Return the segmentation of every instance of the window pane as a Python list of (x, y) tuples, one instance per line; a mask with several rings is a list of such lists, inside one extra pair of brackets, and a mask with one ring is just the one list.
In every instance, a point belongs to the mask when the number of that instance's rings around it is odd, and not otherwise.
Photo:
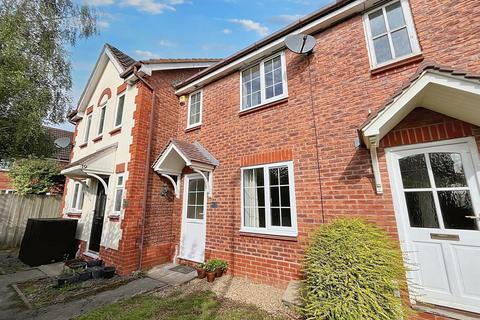
[(187, 209), (187, 218), (191, 219), (195, 219), (195, 206), (188, 206)]
[(274, 72), (274, 82), (275, 84), (283, 82), (282, 81), (282, 70), (280, 69), (276, 69)]
[(270, 61), (266, 61), (264, 65), (265, 71), (265, 73), (268, 73), (272, 71), (273, 69), (273, 64), (272, 60), (268, 60)]
[(123, 185), (123, 176), (119, 176), (117, 180), (117, 186), (119, 186)]
[(408, 35), (407, 29), (405, 28), (404, 28), (399, 30), (392, 33), (392, 40), (396, 57), (399, 57), (412, 53), (410, 42)]
[(281, 167), (280, 169), (279, 167), (280, 183), (282, 185), (288, 185), (289, 183), (288, 171), (288, 167)]
[(265, 190), (262, 186), (262, 188), (257, 188), (257, 205), (260, 207), (264, 207), (265, 205)]
[(79, 203), (77, 209), (81, 210), (83, 207), (84, 198), (85, 194), (83, 190), (83, 187), (82, 187), (80, 192)]
[(204, 180), (202, 179), (196, 179), (197, 183), (197, 191), (201, 191), (202, 192), (205, 190), (204, 185)]
[(121, 210), (121, 206), (123, 191), (123, 189), (117, 189), (116, 192), (114, 208), (114, 212), (115, 211), (117, 212)]
[(281, 220), (282, 226), (287, 227), (291, 227), (291, 213), (289, 208), (282, 208), (281, 211)]
[(406, 157), (399, 160), (400, 169), (404, 188), (430, 188), (430, 183), (424, 154), (419, 154), (412, 156)]
[(274, 95), (274, 88), (272, 85), (271, 87), (267, 87), (266, 90), (265, 94), (266, 98), (267, 99), (272, 98)]
[(289, 186), (282, 186), (281, 189), (281, 206), (284, 207), (289, 207), (290, 205), (290, 199)]
[(397, 2), (393, 4), (386, 7), (387, 19), (390, 29), (391, 30), (397, 29), (406, 25), (404, 18), (403, 11), (400, 2)]
[(276, 84), (275, 87), (275, 96), (277, 96), (283, 94), (283, 87), (282, 83), (278, 83), (280, 84)]
[(253, 67), (252, 66), (251, 71), (252, 75), (252, 79), (259, 78), (260, 76), (260, 65), (257, 65)]
[(189, 182), (189, 192), (196, 191), (196, 184), (197, 186), (196, 181), (198, 180), (192, 179), (190, 179)]
[(280, 226), (280, 209), (278, 208), (272, 208), (271, 211), (271, 222), (273, 226)]
[(258, 78), (256, 79), (251, 82), (252, 84), (252, 92), (255, 93), (260, 91), (260, 78)]
[(263, 168), (258, 168), (256, 169), (255, 170), (256, 180), (257, 186), (264, 186), (264, 173)]
[(373, 37), (377, 36), (386, 32), (386, 28), (382, 10), (381, 10), (376, 11), (376, 12), (369, 14), (370, 25), (372, 36)]
[(104, 123), (105, 117), (106, 107), (103, 107), (101, 110), (100, 118), (99, 123), (98, 134), (104, 133), (103, 132)]
[(117, 126), (121, 125), (122, 121), (124, 105), (125, 95), (123, 95), (119, 98), (118, 102), (116, 118), (115, 122), (115, 126)]
[(458, 153), (430, 153), (429, 156), (432, 169), (436, 186), (439, 187), (463, 187), (467, 186), (463, 166), (461, 155)]
[(280, 205), (280, 200), (279, 196), (280, 188), (278, 187), (270, 187), (271, 207), (279, 207)]
[(259, 227), (264, 228), (266, 227), (265, 214), (265, 210), (264, 208), (260, 208), (258, 209), (259, 221)]
[(382, 63), (384, 62), (392, 59), (392, 56), (389, 44), (388, 36), (383, 36), (381, 37), (373, 40), (373, 43), (376, 57), (377, 63)]
[(196, 204), (199, 205), (203, 206), (204, 202), (204, 192), (197, 192), (196, 195)]
[(281, 68), (281, 58), (282, 57), (278, 56), (277, 57), (273, 59), (274, 69), (278, 69)]
[(204, 215), (204, 209), (203, 205), (201, 206), (197, 206), (196, 209), (196, 219), (201, 219), (199, 220), (203, 219)]
[(77, 182), (74, 187), (74, 193), (72, 201), (72, 206), (73, 208), (77, 208), (77, 201), (79, 188), (79, 184)]
[(188, 195), (188, 205), (195, 205), (196, 203), (196, 193), (194, 192), (189, 192)]
[(475, 220), (467, 217), (468, 216), (474, 216), (470, 194), (468, 190), (463, 190), (459, 191), (442, 191), (438, 192), (439, 200), (445, 228), (450, 229), (477, 230), (477, 225)]
[(91, 127), (92, 116), (88, 116), (86, 125), (84, 138), (84, 142), (87, 142), (89, 138), (90, 127)]
[(242, 82), (246, 82), (250, 80), (251, 78), (251, 73), (250, 71), (252, 70), (248, 69), (250, 70), (246, 70), (242, 72)]
[(274, 82), (273, 81), (273, 73), (271, 72), (265, 74), (265, 84), (267, 87), (272, 86)]
[(278, 169), (279, 168), (273, 168), (269, 170), (269, 175), (270, 185), (278, 185), (279, 183), (279, 179), (278, 174), (279, 176)]
[(429, 191), (425, 192), (405, 192), (406, 203), (411, 227), (428, 228), (439, 228), (439, 225), (434, 203), (433, 196), (432, 192)]
[(265, 209), (263, 208), (245, 208), (244, 211), (245, 211), (244, 222), (246, 227), (260, 227), (264, 228), (265, 226)]
[(261, 102), (260, 92), (259, 92), (252, 94), (252, 106), (254, 106), (260, 104)]

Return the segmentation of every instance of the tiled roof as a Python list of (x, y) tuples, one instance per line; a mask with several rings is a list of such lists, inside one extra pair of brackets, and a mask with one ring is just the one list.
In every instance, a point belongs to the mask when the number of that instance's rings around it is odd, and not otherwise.
[(123, 52), (107, 43), (104, 45), (109, 48), (112, 53), (117, 61), (120, 63), (124, 70), (128, 69), (131, 66), (137, 61), (135, 60)]
[(480, 74), (477, 74), (462, 70), (450, 67), (437, 64), (431, 61), (425, 61), (419, 65), (416, 72), (397, 90), (390, 96), (386, 102), (384, 102), (380, 108), (370, 114), (366, 121), (359, 127), (362, 129), (367, 125), (382, 111), (389, 105), (394, 102), (394, 100), (414, 83), (425, 71), (430, 70), (449, 74), (453, 76), (462, 77), (466, 79), (476, 80), (480, 80)]
[[(67, 137), (72, 141), (74, 132), (64, 130), (56, 128), (48, 127), (46, 127), (47, 130), (53, 138), (55, 141), (55, 139)], [(70, 154), (72, 147), (72, 143), (70, 143), (67, 147), (63, 148), (58, 148), (58, 149), (55, 153), (54, 157), (55, 159), (59, 159), (61, 161), (66, 161), (68, 162), (70, 158)]]
[(198, 162), (213, 166), (218, 166), (219, 162), (198, 142), (190, 143), (174, 139), (171, 139), (170, 141), (161, 153), (155, 162), (154, 166), (159, 160), (169, 147), (172, 143), (189, 161)]
[(166, 58), (161, 58), (157, 59), (153, 59), (145, 60), (140, 61), (145, 64), (151, 64), (172, 63), (193, 63), (212, 62), (217, 62), (221, 61), (221, 59), (215, 58), (174, 58), (170, 59)]
[(88, 163), (89, 161), (94, 159), (101, 154), (112, 149), (113, 149), (117, 148), (118, 144), (117, 143), (110, 145), (100, 149), (95, 152), (88, 155), (76, 161), (70, 163), (63, 168), (66, 169), (80, 165)]

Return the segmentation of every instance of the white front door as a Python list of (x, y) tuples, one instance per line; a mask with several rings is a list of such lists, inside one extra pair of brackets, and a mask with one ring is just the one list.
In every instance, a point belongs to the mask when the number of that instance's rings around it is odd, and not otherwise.
[(199, 175), (193, 174), (185, 176), (182, 222), (182, 229), (180, 247), (180, 258), (197, 262), (203, 262), (205, 253), (206, 227), (206, 205), (207, 197), (204, 179)]
[(392, 186), (398, 227), (403, 250), (406, 255), (407, 267), (411, 270), (408, 275), (410, 282), (410, 293), (413, 300), (474, 312), (480, 312), (480, 211), (478, 152), (474, 139), (467, 138), (433, 143), (394, 148), (387, 150), (387, 158)]

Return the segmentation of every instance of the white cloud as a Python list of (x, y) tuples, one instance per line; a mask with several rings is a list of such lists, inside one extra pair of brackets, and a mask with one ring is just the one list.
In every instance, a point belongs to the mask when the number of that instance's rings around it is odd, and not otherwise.
[[(176, 11), (175, 6), (188, 3), (192, 3), (190, 1), (180, 0), (126, 0), (122, 0), (121, 5), (126, 6), (130, 6), (135, 8), (139, 11), (146, 12), (152, 14), (160, 14), (167, 10), (172, 11)], [(92, 0), (95, 1), (110, 1), (108, 0)]]
[(135, 50), (134, 53), (135, 57), (141, 60), (145, 60), (159, 58), (159, 56), (150, 51), (139, 50)]
[(227, 28), (226, 28), (221, 31), (225, 34), (229, 34), (233, 32), (229, 29)]
[(270, 22), (278, 24), (283, 25), (289, 24), (295, 21), (296, 21), (302, 17), (303, 16), (299, 14), (291, 15), (284, 14), (282, 15), (278, 15), (270, 18), (269, 20)]
[(110, 23), (108, 21), (100, 20), (97, 23), (98, 27), (104, 29), (109, 27), (110, 25)]
[(110, 5), (114, 3), (114, 0), (86, 0), (86, 3), (90, 5), (97, 6), (103, 6)]
[(160, 46), (170, 48), (175, 47), (178, 45), (175, 43), (168, 40), (162, 39), (159, 42), (159, 44)]
[(262, 36), (266, 36), (268, 33), (268, 27), (264, 26), (257, 22), (247, 19), (230, 19), (227, 21), (241, 25), (245, 30), (249, 31), (253, 31)]

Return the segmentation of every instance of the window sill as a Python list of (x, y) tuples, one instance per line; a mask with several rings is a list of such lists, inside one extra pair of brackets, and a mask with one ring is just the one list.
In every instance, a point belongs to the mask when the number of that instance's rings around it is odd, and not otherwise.
[(100, 136), (99, 136), (93, 139), (92, 141), (95, 143), (96, 143), (102, 140), (103, 139), (103, 135), (102, 135)]
[(80, 145), (79, 148), (81, 149), (85, 148), (88, 144), (89, 143), (84, 143)]
[(120, 214), (110, 214), (108, 217), (109, 221), (113, 221), (116, 222), (120, 220)]
[(416, 63), (421, 62), (424, 58), (422, 53), (417, 53), (419, 54), (411, 55), (406, 57), (400, 58), (402, 59), (392, 61), (387, 64), (372, 68), (371, 71), (371, 76), (376, 75), (384, 73), (407, 65)]
[(110, 136), (113, 136), (117, 134), (121, 133), (121, 129), (123, 128), (119, 127), (117, 128), (116, 128), (109, 132)]
[(81, 217), (82, 213), (83, 212), (79, 212), (72, 211), (64, 213), (69, 217), (72, 217), (77, 218)]
[(201, 124), (198, 124), (190, 127), (186, 127), (188, 128), (184, 129), (185, 134), (186, 133), (194, 131), (201, 129)]
[(269, 239), (287, 241), (294, 242), (298, 242), (297, 236), (276, 235), (271, 234), (259, 233), (258, 233), (247, 231), (240, 231), (240, 236)]
[(284, 97), (274, 101), (256, 106), (252, 108), (244, 110), (239, 112), (239, 117), (241, 117), (257, 111), (262, 110), (275, 106), (288, 102), (288, 97)]
[(94, 259), (98, 259), (99, 258), (99, 254), (91, 251), (85, 251), (83, 254), (83, 255)]

